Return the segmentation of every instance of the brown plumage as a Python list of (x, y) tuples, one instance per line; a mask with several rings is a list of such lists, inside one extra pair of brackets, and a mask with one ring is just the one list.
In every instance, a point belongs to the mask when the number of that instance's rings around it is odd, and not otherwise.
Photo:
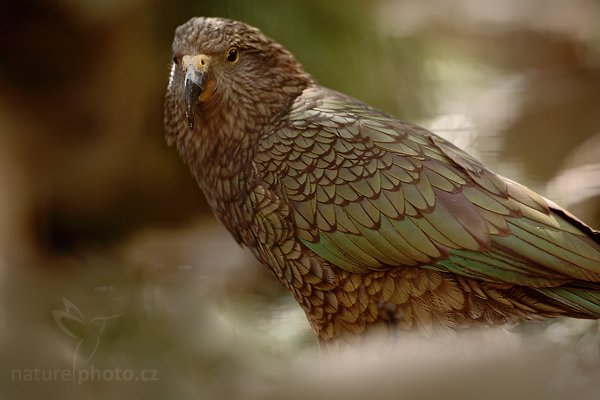
[(165, 124), (167, 143), (176, 146), (218, 217), (241, 245), (247, 246), (295, 296), (322, 343), (341, 337), (353, 343), (373, 333), (395, 329), (434, 331), (564, 315), (583, 318), (600, 318), (600, 235), (557, 205), (516, 183), (495, 174), (466, 153), (424, 129), (400, 121), (357, 100), (318, 85), (287, 50), (252, 27), (237, 21), (212, 18), (194, 18), (177, 29), (173, 46), (174, 59), (165, 104)]

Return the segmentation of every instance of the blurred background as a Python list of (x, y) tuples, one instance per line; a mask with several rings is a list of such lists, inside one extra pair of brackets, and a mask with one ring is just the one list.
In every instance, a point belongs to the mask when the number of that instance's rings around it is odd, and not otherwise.
[[(564, 206), (597, 229), (600, 225), (600, 6), (596, 0), (419, 1), (415, 0), (254, 0), (4, 0), (0, 20), (0, 398), (95, 398), (131, 396), (150, 398), (281, 398), (285, 381), (301, 392), (303, 371), (319, 372), (317, 347), (304, 315), (273, 278), (217, 224), (193, 180), (176, 153), (163, 142), (162, 113), (174, 28), (194, 15), (237, 18), (256, 26), (291, 50), (321, 84), (354, 96), (404, 120), (423, 125), (472, 153), (495, 171), (527, 185)], [(588, 357), (599, 359), (599, 324), (588, 321), (557, 321), (518, 328), (552, 341), (583, 346)], [(155, 371), (157, 379), (118, 379), (111, 375), (79, 382), (50, 376), (25, 377), (28, 370), (88, 370), (92, 365), (102, 370)], [(570, 360), (568, 372), (581, 363)], [(394, 375), (394, 384), (407, 383)]]

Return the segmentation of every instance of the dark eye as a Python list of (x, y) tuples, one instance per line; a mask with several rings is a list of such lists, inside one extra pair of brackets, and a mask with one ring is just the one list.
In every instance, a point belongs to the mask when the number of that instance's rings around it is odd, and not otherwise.
[(173, 56), (172, 61), (177, 65), (181, 64), (180, 63), (181, 57), (179, 56)]
[(234, 63), (238, 60), (239, 56), (238, 50), (235, 48), (231, 48), (228, 50), (227, 59), (228, 61), (232, 63)]

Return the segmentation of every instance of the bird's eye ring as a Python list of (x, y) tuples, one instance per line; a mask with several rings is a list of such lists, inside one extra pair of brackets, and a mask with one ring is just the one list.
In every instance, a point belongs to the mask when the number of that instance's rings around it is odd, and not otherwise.
[(227, 55), (227, 61), (231, 62), (229, 63), (234, 63), (238, 61), (239, 55), (237, 48), (233, 47), (229, 49)]

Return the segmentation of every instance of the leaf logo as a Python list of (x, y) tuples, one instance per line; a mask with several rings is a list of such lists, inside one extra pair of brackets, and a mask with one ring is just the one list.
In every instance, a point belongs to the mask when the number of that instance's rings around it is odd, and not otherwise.
[(107, 322), (118, 317), (123, 315), (124, 313), (103, 317), (97, 317), (87, 320), (75, 304), (63, 297), (64, 310), (52, 310), (52, 315), (54, 320), (58, 327), (63, 333), (77, 341), (74, 357), (74, 366), (77, 357), (80, 356), (85, 362), (89, 362), (96, 352), (99, 346), (101, 336), (106, 326)]

